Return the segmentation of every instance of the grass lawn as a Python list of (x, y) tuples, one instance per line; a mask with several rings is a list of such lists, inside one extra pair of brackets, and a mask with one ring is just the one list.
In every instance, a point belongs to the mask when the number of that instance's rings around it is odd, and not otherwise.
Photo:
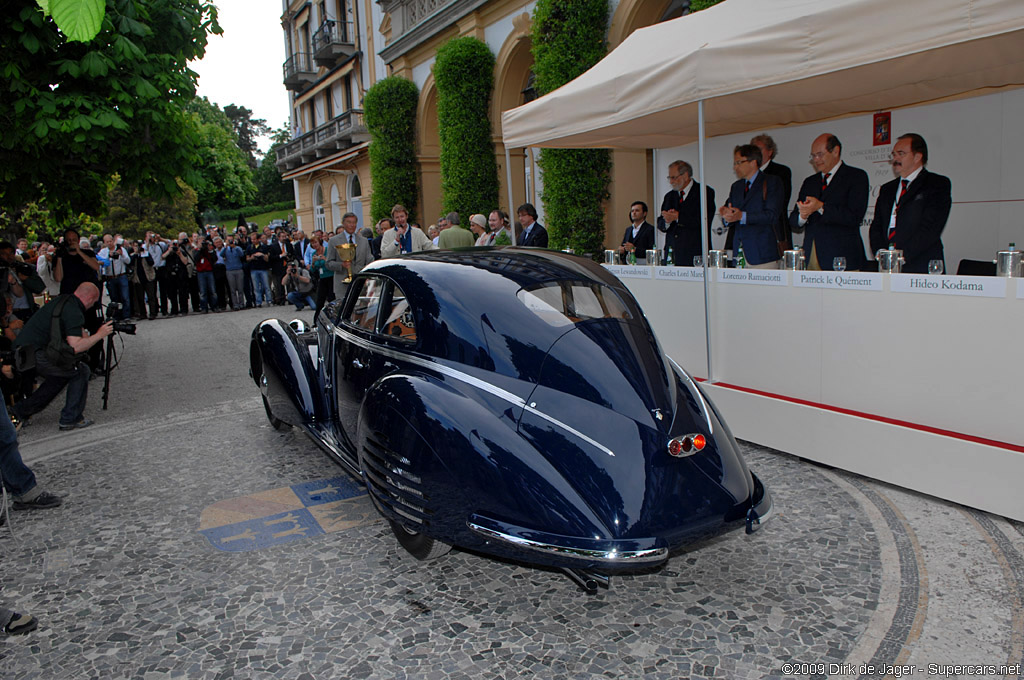
[[(256, 215), (244, 215), (247, 221), (257, 223), (261, 228), (268, 225), (273, 219), (286, 219), (294, 213), (294, 209), (287, 209), (283, 210), (273, 211)], [(225, 233), (229, 233), (233, 232), (237, 224), (237, 214), (233, 220), (223, 220), (218, 224), (224, 229)]]

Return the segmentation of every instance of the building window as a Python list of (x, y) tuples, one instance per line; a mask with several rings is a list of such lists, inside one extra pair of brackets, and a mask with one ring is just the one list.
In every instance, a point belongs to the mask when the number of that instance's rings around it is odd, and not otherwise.
[(324, 201), (324, 193), (321, 185), (318, 181), (314, 186), (313, 196), (314, 208), (314, 229), (326, 231), (326, 219)]

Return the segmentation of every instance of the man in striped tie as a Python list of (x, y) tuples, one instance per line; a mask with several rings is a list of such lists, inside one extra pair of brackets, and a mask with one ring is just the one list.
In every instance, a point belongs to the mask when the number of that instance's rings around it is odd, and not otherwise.
[(869, 235), (872, 253), (890, 246), (902, 251), (906, 262), (902, 270), (907, 273), (927, 273), (929, 260), (945, 260), (941, 236), (951, 209), (951, 181), (947, 177), (929, 172), (925, 167), (928, 161), (928, 148), (922, 136), (913, 132), (899, 136), (890, 156), (893, 170), (898, 177), (880, 187)]

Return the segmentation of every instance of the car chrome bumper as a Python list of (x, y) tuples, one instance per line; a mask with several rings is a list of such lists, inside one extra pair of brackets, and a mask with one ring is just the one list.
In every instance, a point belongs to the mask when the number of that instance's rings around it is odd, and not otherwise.
[(649, 564), (664, 561), (668, 556), (668, 548), (647, 546), (638, 541), (622, 541), (578, 538), (554, 535), (514, 526), (475, 515), (466, 523), (471, 530), (488, 539), (504, 542), (526, 550), (534, 551), (557, 557), (577, 560), (583, 563), (599, 563), (609, 565)]

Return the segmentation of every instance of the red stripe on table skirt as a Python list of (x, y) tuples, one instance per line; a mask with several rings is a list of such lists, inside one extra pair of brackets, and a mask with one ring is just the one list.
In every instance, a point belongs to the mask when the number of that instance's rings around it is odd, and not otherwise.
[[(1024, 446), (943, 429), (921, 424), (811, 401), (768, 392), (723, 382), (715, 382), (712, 386), (724, 388), (833, 412), (938, 435), (1017, 452), (1024, 453)], [(702, 378), (693, 378), (698, 381), (707, 382)]]

